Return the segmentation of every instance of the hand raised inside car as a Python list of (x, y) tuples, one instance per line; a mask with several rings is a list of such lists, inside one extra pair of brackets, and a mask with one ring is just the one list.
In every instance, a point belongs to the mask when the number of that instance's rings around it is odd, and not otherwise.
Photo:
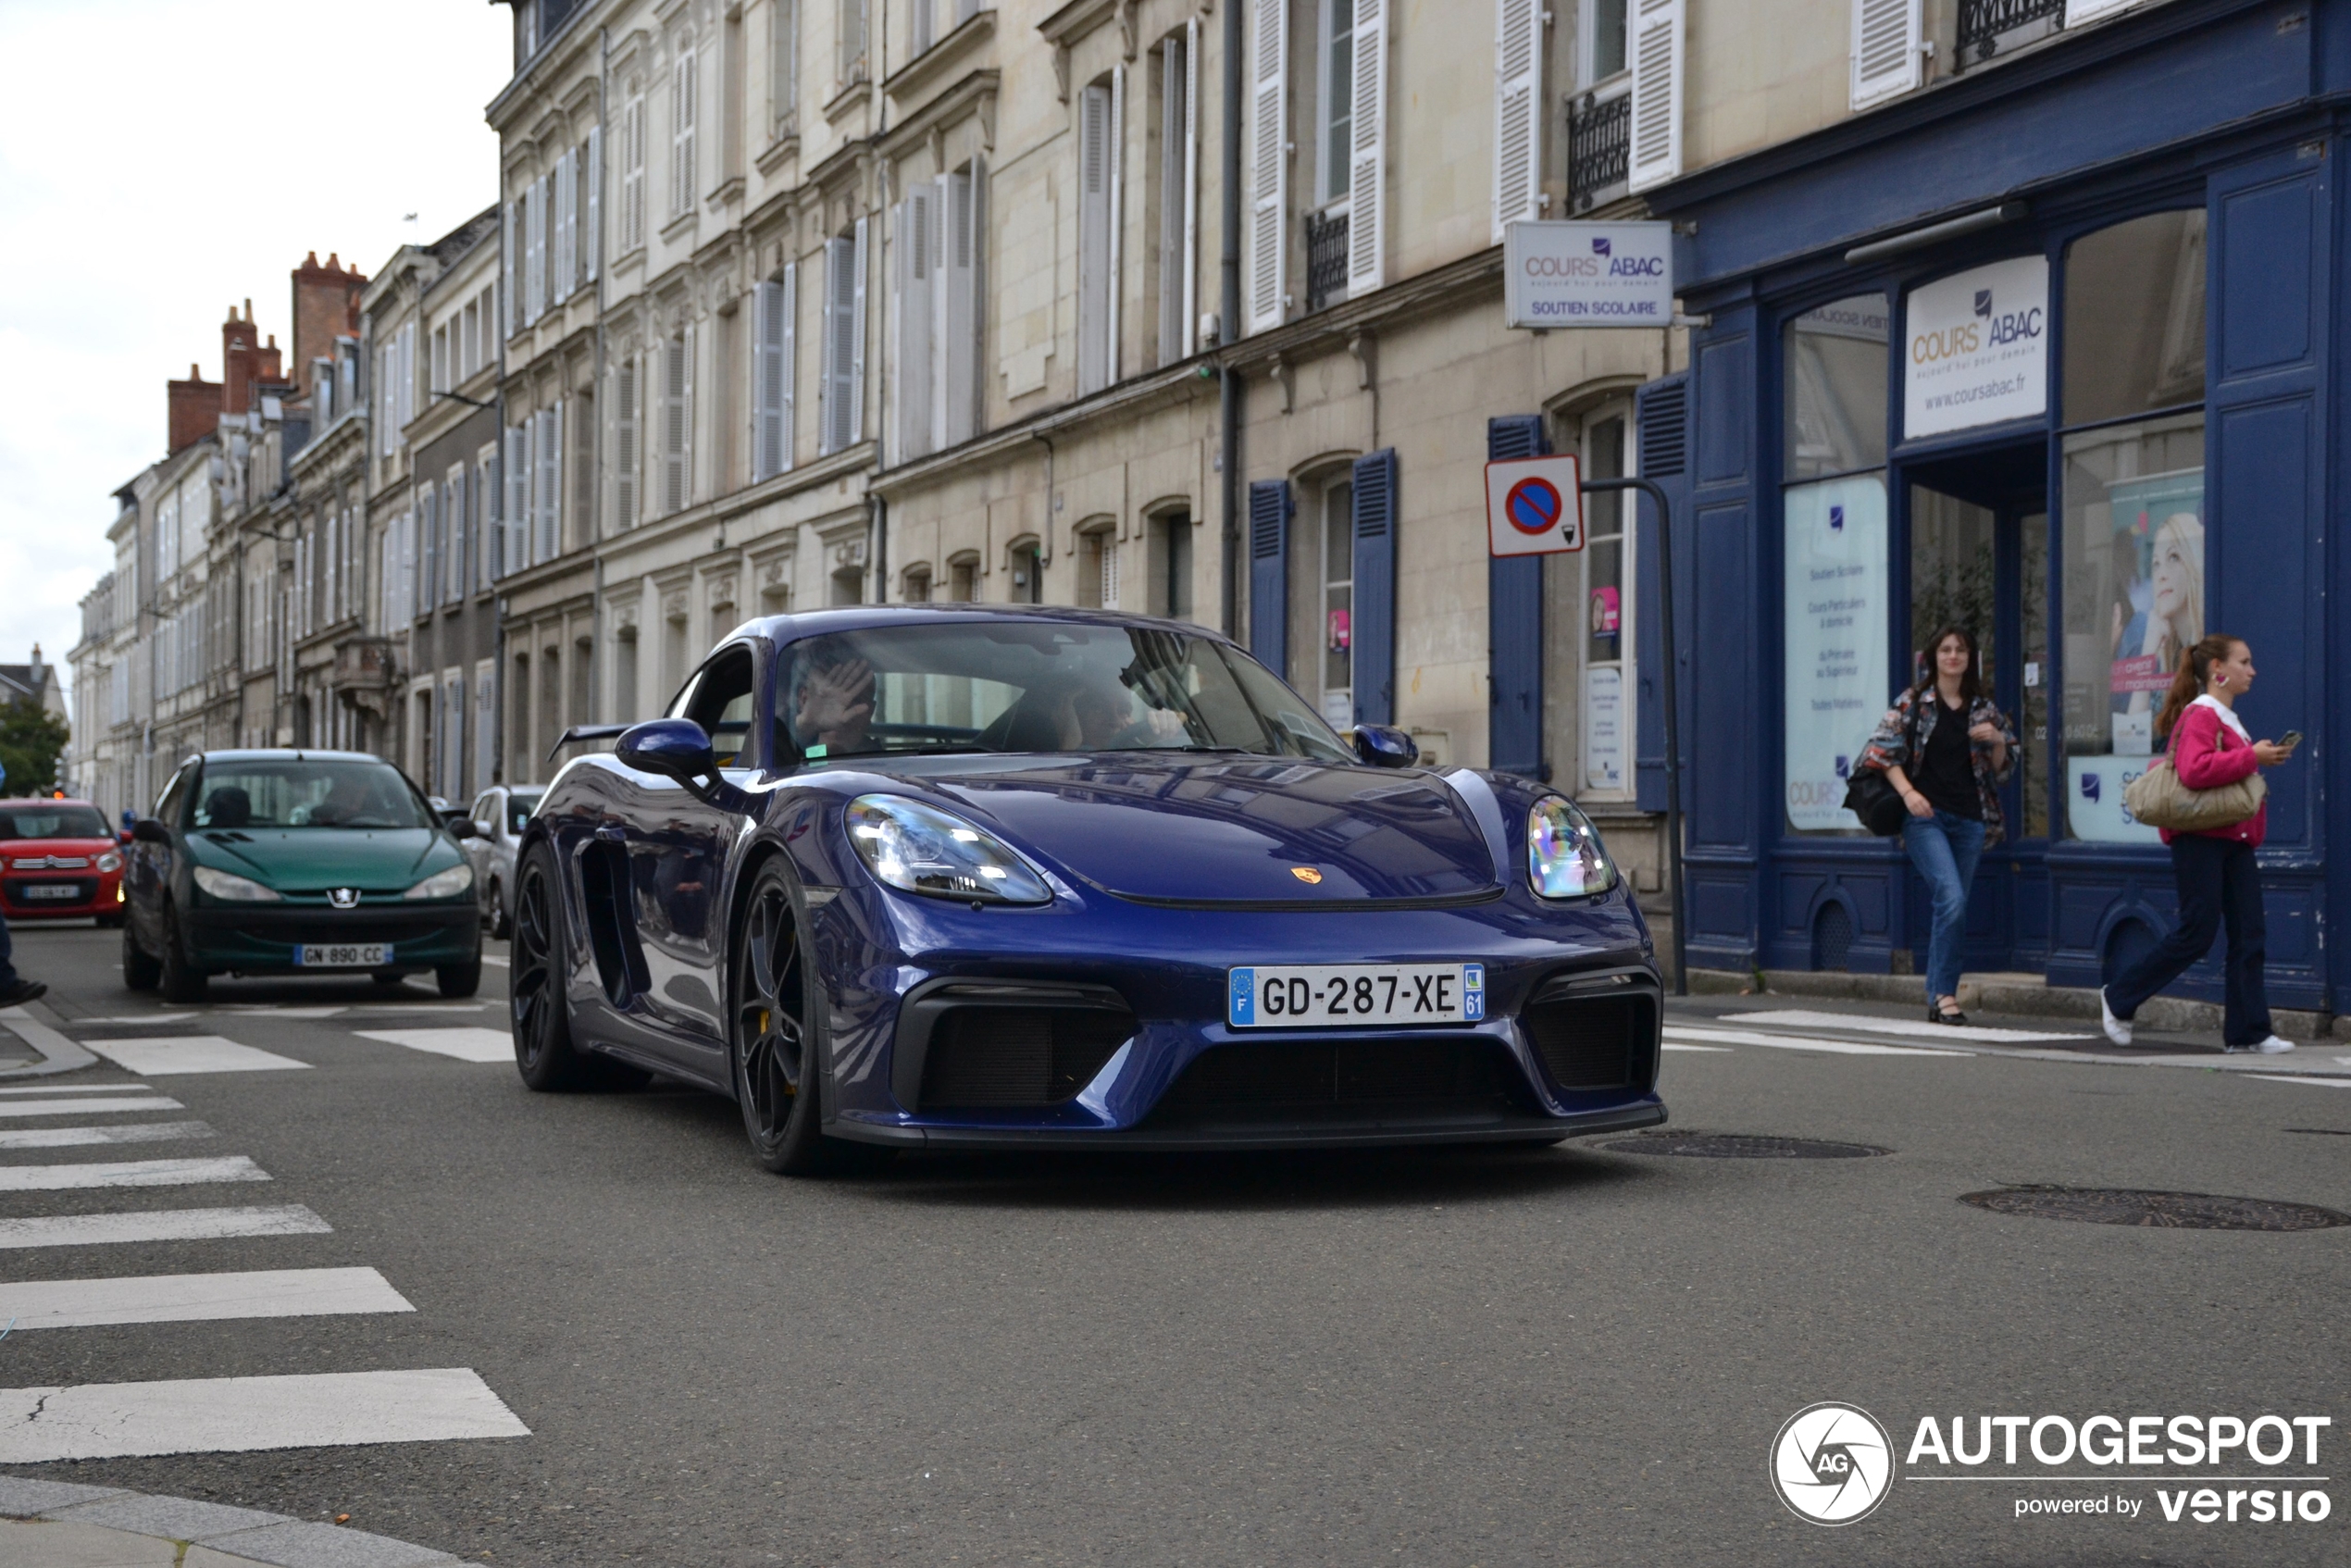
[(854, 659), (812, 672), (802, 685), (799, 709), (793, 719), (794, 730), (805, 740), (835, 747), (862, 743), (873, 712), (875, 679), (871, 665), (865, 661)]

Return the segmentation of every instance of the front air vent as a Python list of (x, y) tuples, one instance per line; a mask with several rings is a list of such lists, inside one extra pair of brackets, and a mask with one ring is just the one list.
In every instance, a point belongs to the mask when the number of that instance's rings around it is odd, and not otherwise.
[(1176, 1114), (1258, 1110), (1275, 1107), (1324, 1111), (1387, 1111), (1408, 1107), (1443, 1107), (1500, 1101), (1507, 1092), (1493, 1042), (1476, 1036), (1449, 1039), (1227, 1044), (1206, 1051), (1192, 1063), (1161, 1100), (1158, 1111)]
[(1628, 983), (1623, 989), (1603, 989), (1589, 980), (1555, 981), (1540, 989), (1524, 1010), (1521, 1023), (1557, 1089), (1568, 1092), (1623, 1090), (1648, 1091), (1656, 1081), (1660, 1034), (1660, 998), (1647, 981)]
[(1084, 1002), (1070, 1005), (1005, 1003), (974, 999), (957, 1004), (951, 991), (930, 1027), (918, 1101), (924, 1110), (1035, 1107), (1064, 1103), (1087, 1087), (1138, 1026), (1126, 1008)]

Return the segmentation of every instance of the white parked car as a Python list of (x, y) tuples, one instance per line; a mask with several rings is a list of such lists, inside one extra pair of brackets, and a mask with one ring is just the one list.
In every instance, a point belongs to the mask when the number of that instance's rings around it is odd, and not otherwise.
[(482, 919), (493, 939), (507, 939), (511, 928), (509, 890), (514, 884), (517, 849), (523, 829), (545, 791), (539, 786), (493, 786), (477, 797), (469, 812), (478, 828), (478, 834), (461, 844), (475, 871), (475, 884), (479, 892)]

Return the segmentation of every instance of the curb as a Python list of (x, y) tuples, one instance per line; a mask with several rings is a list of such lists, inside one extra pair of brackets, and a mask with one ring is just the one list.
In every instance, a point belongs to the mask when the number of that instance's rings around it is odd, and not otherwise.
[(50, 1026), (33, 1017), (25, 1004), (0, 1009), (0, 1026), (15, 1035), (44, 1060), (30, 1067), (0, 1070), (0, 1080), (45, 1076), (76, 1070), (97, 1064), (100, 1059)]
[[(2055, 987), (2002, 975), (1961, 977), (1958, 996), (1962, 1010), (2010, 1016), (2059, 1018), (2095, 1025), (2100, 1016), (2098, 992), (2094, 989)], [(1919, 977), (1823, 971), (1764, 970), (1765, 990), (1755, 995), (1819, 997), (1884, 1002), (1911, 1008), (1921, 1002), (1922, 982)], [(2219, 1035), (2223, 1026), (2223, 1008), (2218, 1003), (2158, 995), (2141, 1006), (2133, 1022), (2154, 1033)], [(2351, 1038), (2351, 1017), (2332, 1021), (2314, 1012), (2273, 1009), (2276, 1031), (2286, 1038), (2307, 1041)], [(1689, 977), (1692, 995), (1745, 994), (1756, 982), (1752, 973), (1693, 968)]]
[[(0, 1476), (0, 1520), (82, 1526), (74, 1536), (129, 1548), (143, 1540), (174, 1547), (173, 1561), (207, 1562), (219, 1568), (262, 1563), (273, 1568), (431, 1568), (461, 1562), (452, 1554), (356, 1530), (258, 1511), (107, 1487)], [(0, 1522), (0, 1563), (13, 1562), (18, 1532)], [(202, 1549), (205, 1557), (193, 1557), (187, 1549)]]

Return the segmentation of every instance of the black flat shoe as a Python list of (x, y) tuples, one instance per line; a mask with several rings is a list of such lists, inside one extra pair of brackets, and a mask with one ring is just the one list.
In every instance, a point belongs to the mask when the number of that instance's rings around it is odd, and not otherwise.
[(4, 991), (0, 991), (0, 1006), (13, 1006), (36, 1000), (44, 995), (46, 990), (45, 983), (20, 978), (15, 985)]
[(1930, 1009), (1930, 1020), (1935, 1023), (1949, 1026), (1963, 1026), (1968, 1022), (1965, 1014), (1959, 1011), (1944, 1012), (1939, 1009)]

